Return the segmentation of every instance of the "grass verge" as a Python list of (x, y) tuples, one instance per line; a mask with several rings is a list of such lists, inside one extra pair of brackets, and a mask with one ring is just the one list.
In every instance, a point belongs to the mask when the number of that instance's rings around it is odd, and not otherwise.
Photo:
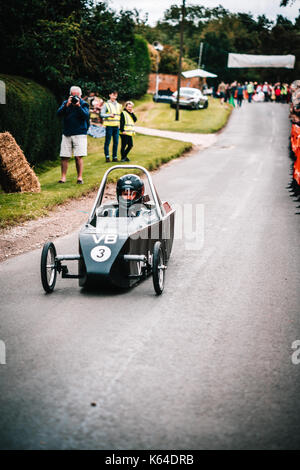
[(193, 110), (180, 109), (179, 117), (179, 121), (175, 121), (175, 109), (171, 108), (169, 104), (163, 103), (155, 103), (149, 99), (140, 102), (136, 102), (135, 112), (138, 118), (137, 126), (141, 126), (163, 130), (196, 133), (215, 133), (224, 127), (228, 120), (233, 108), (230, 104), (221, 105), (220, 100), (209, 97), (209, 105), (207, 109)]
[[(104, 139), (94, 139), (88, 136), (88, 156), (84, 158), (84, 185), (76, 185), (76, 172), (74, 158), (70, 162), (67, 177), (68, 178), (66, 184), (57, 184), (60, 177), (60, 160), (55, 163), (51, 162), (51, 165), (38, 168), (39, 179), (43, 190), (39, 194), (29, 193), (14, 193), (10, 194), (0, 193), (0, 228), (4, 228), (11, 225), (16, 225), (24, 221), (37, 218), (46, 215), (50, 209), (59, 204), (64, 203), (67, 199), (77, 198), (90, 192), (98, 187), (105, 172), (112, 164), (105, 163), (103, 149)], [(131, 163), (140, 165), (149, 170), (153, 170), (157, 168), (162, 164), (172, 159), (177, 158), (192, 147), (192, 144), (162, 138), (137, 135), (134, 139), (134, 146), (130, 154)], [(115, 181), (121, 173), (114, 171), (112, 181)]]

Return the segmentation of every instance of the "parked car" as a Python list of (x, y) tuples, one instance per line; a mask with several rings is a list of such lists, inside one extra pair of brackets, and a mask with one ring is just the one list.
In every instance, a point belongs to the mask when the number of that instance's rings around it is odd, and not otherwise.
[(158, 90), (158, 92), (153, 95), (153, 100), (154, 102), (171, 103), (172, 100), (171, 100), (173, 92), (169, 89), (165, 90)]
[[(183, 87), (185, 88), (180, 88), (180, 92), (179, 103), (180, 107), (186, 107), (192, 109), (200, 109), (208, 107), (208, 100), (207, 96), (204, 96), (202, 92), (198, 89), (194, 88)], [(176, 107), (177, 99), (177, 91), (172, 94), (171, 100), (171, 107), (174, 108)]]

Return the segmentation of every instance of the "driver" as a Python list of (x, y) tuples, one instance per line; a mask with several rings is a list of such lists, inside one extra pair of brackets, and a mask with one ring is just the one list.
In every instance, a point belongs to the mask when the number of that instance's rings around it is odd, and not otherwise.
[(147, 211), (147, 209), (142, 207), (144, 195), (144, 184), (140, 177), (134, 174), (128, 174), (123, 176), (118, 180), (116, 188), (117, 197), (119, 208), (117, 216), (122, 217), (129, 217), (127, 216), (135, 217), (141, 215), (143, 209)]

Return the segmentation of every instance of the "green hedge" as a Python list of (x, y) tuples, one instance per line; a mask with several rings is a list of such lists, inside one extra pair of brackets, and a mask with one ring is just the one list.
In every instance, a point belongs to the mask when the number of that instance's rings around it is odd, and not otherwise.
[(130, 74), (132, 82), (132, 96), (137, 97), (141, 96), (147, 92), (149, 79), (149, 75), (151, 67), (151, 61), (147, 43), (145, 39), (139, 35), (135, 35), (134, 39), (133, 54), (129, 63)]
[(27, 159), (32, 165), (47, 160), (56, 160), (59, 150), (59, 145), (61, 137), (61, 124), (59, 120), (56, 116), (58, 105), (54, 95), (46, 88), (28, 79), (20, 77), (0, 74), (0, 80), (4, 81), (6, 88), (6, 104), (0, 104), (0, 132), (9, 131), (22, 149)]

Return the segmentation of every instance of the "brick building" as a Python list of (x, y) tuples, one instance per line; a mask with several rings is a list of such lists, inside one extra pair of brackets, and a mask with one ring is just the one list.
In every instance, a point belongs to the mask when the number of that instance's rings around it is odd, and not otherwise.
[[(163, 74), (159, 73), (159, 81), (158, 90), (167, 90), (169, 87), (172, 92), (177, 91), (177, 75)], [(200, 79), (198, 77), (188, 78), (181, 77), (181, 87), (188, 87), (199, 88), (200, 83)], [(149, 80), (148, 93), (155, 93), (156, 89), (156, 73), (151, 73), (149, 76)]]

